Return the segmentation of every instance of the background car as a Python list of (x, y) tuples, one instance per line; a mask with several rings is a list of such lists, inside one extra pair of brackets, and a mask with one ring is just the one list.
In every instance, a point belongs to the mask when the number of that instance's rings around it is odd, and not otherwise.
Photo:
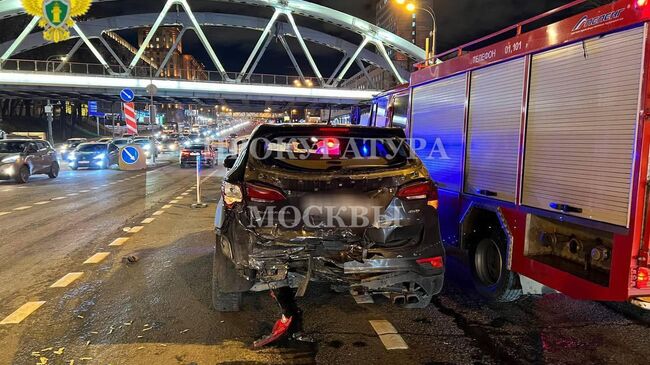
[(122, 137), (124, 138), (114, 138), (112, 141), (113, 144), (119, 148), (122, 148), (133, 142), (133, 139), (131, 138), (126, 138)]
[(158, 145), (154, 138), (148, 137), (137, 137), (133, 139), (132, 145), (133, 144), (139, 145), (145, 152), (145, 155), (149, 158), (153, 158), (153, 159), (157, 158), (158, 152)]
[(59, 153), (62, 159), (67, 159), (68, 154), (74, 150), (78, 145), (87, 141), (87, 139), (85, 138), (71, 138), (67, 140), (59, 147)]
[(118, 155), (119, 149), (114, 143), (106, 143), (93, 142), (89, 143), (84, 143), (78, 146), (74, 152), (70, 154), (68, 159), (70, 168), (76, 170), (79, 168), (89, 168), (102, 169), (109, 168), (113, 165), (118, 163)]
[(201, 156), (201, 165), (206, 166), (210, 168), (214, 167), (216, 163), (216, 155), (215, 151), (211, 148), (209, 144), (198, 143), (182, 148), (180, 156), (180, 164), (181, 168), (185, 168), (189, 165), (196, 165), (198, 156)]
[(57, 159), (57, 153), (49, 142), (43, 140), (21, 139), (12, 139), (10, 140), (0, 140), (0, 179), (6, 180), (13, 179), (19, 183), (26, 183), (31, 175), (38, 174), (46, 174), (51, 178), (57, 178), (60, 168)]

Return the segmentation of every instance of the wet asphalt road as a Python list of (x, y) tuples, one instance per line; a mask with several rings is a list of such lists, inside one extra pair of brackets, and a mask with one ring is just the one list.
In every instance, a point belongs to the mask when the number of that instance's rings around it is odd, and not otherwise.
[[(213, 244), (212, 222), (222, 169), (204, 171), (204, 199), (210, 203), (208, 209), (191, 209), (195, 180), (192, 169), (182, 170), (174, 163), (144, 172), (64, 171), (58, 180), (36, 177), (26, 187), (0, 181), (0, 212), (10, 212), (0, 217), (0, 320), (27, 302), (46, 302), (18, 324), (0, 325), (0, 364), (215, 364), (219, 363), (358, 364), (464, 364), (535, 363), (596, 364), (613, 363), (638, 364), (647, 363), (650, 327), (650, 315), (620, 305), (572, 300), (559, 294), (525, 298), (515, 303), (488, 304), (471, 290), (464, 268), (453, 258), (443, 293), (425, 310), (403, 310), (377, 298), (375, 304), (357, 305), (349, 295), (334, 293), (327, 285), (313, 284), (299, 304), (305, 312), (305, 332), (316, 341), (312, 343), (283, 342), (262, 350), (251, 350), (250, 343), (269, 332), (278, 314), (277, 306), (266, 293), (246, 294), (243, 312), (219, 314), (210, 308), (210, 284)], [(410, 349), (386, 351), (368, 320), (390, 320)], [(48, 287), (68, 273), (82, 273), (64, 288)], [(98, 263), (84, 265), (84, 261), (100, 251), (108, 254)], [(129, 238), (120, 246), (108, 246), (118, 238)], [(140, 226), (131, 233), (123, 231)]]

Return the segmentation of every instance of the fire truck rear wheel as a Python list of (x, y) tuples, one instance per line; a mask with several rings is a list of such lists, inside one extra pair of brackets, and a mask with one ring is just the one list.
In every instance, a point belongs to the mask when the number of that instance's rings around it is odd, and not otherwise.
[(481, 240), (470, 249), (470, 258), (472, 277), (475, 287), (480, 294), (491, 300), (499, 302), (510, 302), (519, 298), (522, 293), (520, 282), (517, 274), (507, 269), (506, 254), (507, 247), (504, 241), (498, 238), (486, 238)]

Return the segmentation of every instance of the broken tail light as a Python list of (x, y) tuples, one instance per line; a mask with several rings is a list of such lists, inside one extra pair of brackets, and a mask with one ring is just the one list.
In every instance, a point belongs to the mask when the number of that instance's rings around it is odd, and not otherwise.
[(429, 264), (434, 268), (436, 268), (440, 269), (444, 267), (444, 262), (442, 257), (440, 256), (435, 256), (437, 257), (425, 258), (424, 258), (416, 260), (417, 263), (422, 265)]
[(225, 204), (228, 208), (232, 208), (233, 204), (239, 203), (243, 201), (243, 195), (241, 189), (238, 185), (229, 183), (225, 181), (222, 186), (222, 196)]
[(638, 269), (636, 281), (636, 287), (640, 289), (646, 289), (649, 287), (650, 281), (650, 269), (643, 267), (642, 267)]
[(272, 203), (286, 200), (286, 198), (280, 190), (269, 187), (248, 183), (246, 185), (246, 197), (249, 201), (261, 203)]
[(425, 181), (404, 186), (399, 189), (396, 195), (398, 198), (408, 200), (420, 200), (427, 199), (427, 204), (437, 209), (438, 207), (438, 194), (436, 186), (430, 181)]

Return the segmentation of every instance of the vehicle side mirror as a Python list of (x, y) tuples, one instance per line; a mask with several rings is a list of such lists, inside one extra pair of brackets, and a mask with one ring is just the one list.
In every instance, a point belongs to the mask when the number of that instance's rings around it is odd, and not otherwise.
[(229, 155), (224, 159), (224, 163), (223, 163), (225, 168), (230, 169), (233, 167), (237, 159), (237, 155)]

